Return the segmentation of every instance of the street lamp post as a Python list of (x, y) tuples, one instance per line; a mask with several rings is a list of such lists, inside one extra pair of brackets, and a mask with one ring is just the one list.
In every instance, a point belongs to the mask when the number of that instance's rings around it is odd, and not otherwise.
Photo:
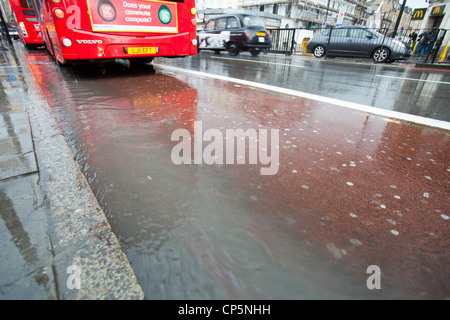
[(393, 37), (395, 38), (396, 36), (399, 25), (399, 24), (401, 20), (405, 5), (407, 0), (404, 0), (401, 7), (400, 12), (395, 25), (393, 33)]
[(325, 28), (327, 24), (327, 19), (329, 10), (330, 0), (328, 0), (326, 13), (325, 22)]

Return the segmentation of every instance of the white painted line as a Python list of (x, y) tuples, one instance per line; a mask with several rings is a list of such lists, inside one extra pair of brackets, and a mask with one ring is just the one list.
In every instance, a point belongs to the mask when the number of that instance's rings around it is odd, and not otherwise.
[(256, 60), (242, 59), (225, 57), (215, 56), (211, 56), (211, 58), (218, 59), (235, 60), (249, 62), (259, 63), (263, 64), (267, 64), (282, 65), (292, 67), (304, 68), (305, 66), (282, 63), (279, 63), (266, 61)]
[(412, 78), (399, 77), (393, 76), (381, 75), (377, 75), (380, 77), (390, 78), (402, 80), (418, 81), (434, 83), (446, 84), (450, 84), (450, 82), (441, 81), (433, 80), (420, 79)]
[(410, 122), (432, 127), (439, 128), (446, 130), (450, 130), (450, 122), (423, 117), (379, 108), (341, 100), (303, 92), (269, 85), (245, 80), (212, 74), (165, 65), (157, 64), (152, 64), (156, 67), (170, 71), (179, 72), (201, 77), (206, 77), (231, 82), (262, 89), (279, 93), (313, 100), (338, 106), (363, 112)]

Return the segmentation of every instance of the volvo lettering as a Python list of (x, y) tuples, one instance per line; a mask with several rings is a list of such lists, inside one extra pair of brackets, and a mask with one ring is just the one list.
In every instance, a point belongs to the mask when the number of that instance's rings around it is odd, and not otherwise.
[(101, 44), (104, 42), (101, 40), (76, 40), (78, 43), (83, 44)]

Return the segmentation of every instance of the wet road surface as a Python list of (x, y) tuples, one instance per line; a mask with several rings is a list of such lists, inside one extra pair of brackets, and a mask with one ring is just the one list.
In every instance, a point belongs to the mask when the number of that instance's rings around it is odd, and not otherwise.
[[(450, 296), (449, 279), (449, 131), (367, 114), (325, 103), (211, 78), (167, 71), (149, 66), (134, 70), (122, 63), (101, 67), (59, 69), (46, 54), (38, 51), (27, 54), (28, 63), (48, 99), (76, 157), (124, 250), (148, 299), (303, 299), (314, 298), (365, 299), (442, 299)], [(380, 76), (400, 73), (397, 69), (379, 72), (378, 67), (362, 66), (373, 73), (337, 85), (326, 78), (330, 71), (345, 78), (349, 67), (330, 66), (320, 67), (320, 61), (314, 61), (299, 70), (310, 69), (303, 79), (295, 68), (274, 63), (266, 66), (270, 73), (249, 63), (201, 56), (193, 58), (172, 60), (156, 59), (155, 64), (196, 65), (199, 70), (273, 84), (299, 85), (304, 92), (308, 88), (316, 94), (333, 91), (333, 97), (400, 111), (416, 110), (415, 114), (448, 121), (448, 111), (443, 103), (448, 97), (448, 83), (411, 82)], [(175, 129), (185, 129), (193, 136), (197, 120), (201, 121), (203, 132), (213, 128), (225, 133), (227, 129), (279, 130), (279, 169), (276, 175), (260, 175), (261, 164), (174, 164), (170, 155), (176, 143), (170, 139)], [(368, 277), (367, 268), (372, 265), (380, 266), (381, 274), (381, 290), (369, 290), (366, 284)], [(448, 74), (424, 73), (423, 77), (448, 82)], [(361, 82), (360, 95), (354, 94), (347, 89), (355, 82)], [(422, 77), (418, 71), (402, 70), (412, 77)], [(401, 82), (404, 86), (395, 90), (393, 86)], [(411, 103), (423, 99), (421, 107)]]
[(450, 71), (436, 72), (420, 70), (406, 64), (375, 64), (368, 59), (358, 63), (351, 61), (337, 61), (295, 56), (287, 57), (280, 55), (261, 55), (255, 58), (245, 52), (234, 59), (227, 54), (214, 54), (203, 50), (198, 56), (186, 59), (160, 60), (156, 59), (155, 63), (161, 61), (172, 66), (257, 82), (342, 100), (405, 113), (446, 121), (450, 121), (450, 113), (447, 106), (448, 93), (450, 84)]

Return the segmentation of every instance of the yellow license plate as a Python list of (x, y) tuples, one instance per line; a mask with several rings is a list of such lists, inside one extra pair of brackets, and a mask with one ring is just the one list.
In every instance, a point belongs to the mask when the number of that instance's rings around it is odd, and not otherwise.
[(266, 33), (264, 32), (257, 32), (256, 35), (259, 36), (266, 36)]
[(128, 47), (127, 49), (127, 53), (130, 54), (155, 54), (156, 52), (156, 47)]

